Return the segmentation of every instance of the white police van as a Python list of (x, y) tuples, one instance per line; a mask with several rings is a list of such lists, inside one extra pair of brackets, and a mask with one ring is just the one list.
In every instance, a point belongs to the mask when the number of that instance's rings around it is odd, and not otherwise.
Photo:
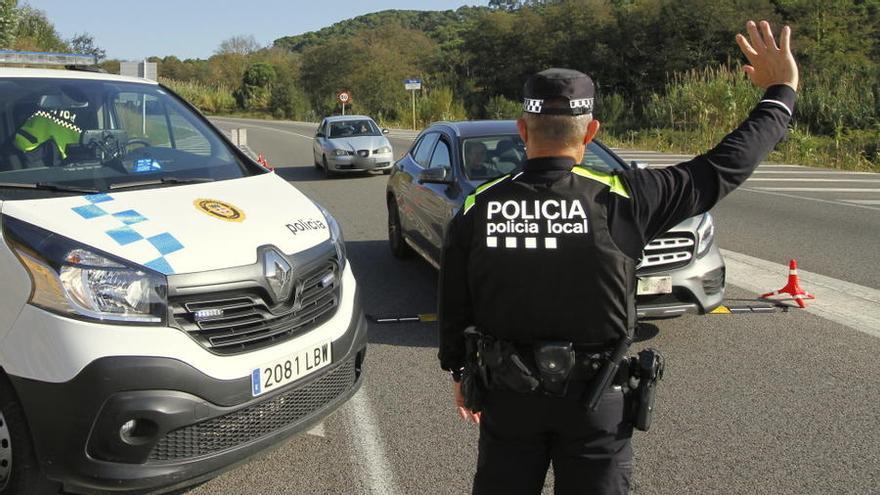
[(361, 368), (366, 349), (366, 326), (338, 224), (330, 214), (277, 175), (253, 162), (189, 105), (156, 82), (77, 70), (0, 68), (0, 494), (89, 493), (160, 493), (197, 483), (314, 425), (355, 393), (362, 380)]

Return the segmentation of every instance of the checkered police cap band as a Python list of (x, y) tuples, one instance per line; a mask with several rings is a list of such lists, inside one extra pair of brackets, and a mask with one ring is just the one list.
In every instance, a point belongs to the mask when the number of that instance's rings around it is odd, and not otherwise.
[(524, 100), (523, 108), (526, 113), (559, 115), (587, 115), (593, 113), (595, 89), (592, 79), (586, 74), (575, 70), (559, 68), (552, 68), (540, 72), (530, 77), (526, 82), (523, 89)]
[(524, 112), (536, 114), (555, 115), (571, 115), (575, 116), (579, 115), (592, 114), (594, 105), (594, 98), (575, 99), (569, 101), (569, 107), (562, 106), (556, 107), (544, 105), (544, 100), (530, 99), (524, 99), (523, 108)]

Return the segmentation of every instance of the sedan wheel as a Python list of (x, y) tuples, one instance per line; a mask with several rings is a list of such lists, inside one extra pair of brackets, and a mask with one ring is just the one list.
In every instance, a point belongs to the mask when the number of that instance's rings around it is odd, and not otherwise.
[(388, 204), (388, 229), (389, 247), (394, 257), (401, 259), (409, 258), (413, 252), (412, 248), (408, 245), (404, 239), (398, 209), (395, 201), (391, 199)]
[(322, 162), (324, 173), (326, 178), (332, 178), (335, 174), (334, 172), (330, 170), (326, 156), (325, 154), (323, 157), (322, 155)]

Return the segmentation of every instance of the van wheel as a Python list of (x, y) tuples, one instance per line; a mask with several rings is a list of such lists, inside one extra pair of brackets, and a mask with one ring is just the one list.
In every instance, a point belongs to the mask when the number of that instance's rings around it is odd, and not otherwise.
[(388, 203), (388, 229), (389, 247), (394, 257), (401, 259), (409, 258), (413, 253), (412, 248), (408, 245), (404, 239), (398, 209), (395, 201), (391, 198)]
[(37, 461), (29, 430), (25, 421), (22, 409), (16, 398), (14, 391), (5, 376), (0, 376), (0, 495), (26, 494), (31, 495), (57, 495), (60, 491), (60, 484), (52, 482), (44, 476)]

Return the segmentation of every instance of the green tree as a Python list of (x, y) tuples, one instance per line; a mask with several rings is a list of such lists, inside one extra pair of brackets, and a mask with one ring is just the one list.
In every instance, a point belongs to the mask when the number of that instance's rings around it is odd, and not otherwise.
[(69, 51), (69, 46), (59, 35), (54, 26), (43, 11), (35, 9), (29, 6), (18, 9), (18, 18), (16, 26), (15, 41), (12, 47), (19, 50), (46, 51)]
[(269, 105), (272, 92), (272, 85), (275, 81), (277, 75), (273, 66), (263, 63), (255, 63), (248, 67), (243, 76), (241, 87), (234, 93), (242, 109), (249, 110), (266, 110)]
[(75, 35), (69, 42), (70, 48), (74, 53), (89, 54), (94, 55), (98, 64), (106, 58), (106, 51), (97, 46), (92, 35), (84, 32), (84, 33)]
[(259, 44), (256, 40), (253, 35), (236, 35), (222, 41), (219, 45), (215, 53), (219, 55), (228, 54), (249, 55), (257, 51), (261, 48)]

